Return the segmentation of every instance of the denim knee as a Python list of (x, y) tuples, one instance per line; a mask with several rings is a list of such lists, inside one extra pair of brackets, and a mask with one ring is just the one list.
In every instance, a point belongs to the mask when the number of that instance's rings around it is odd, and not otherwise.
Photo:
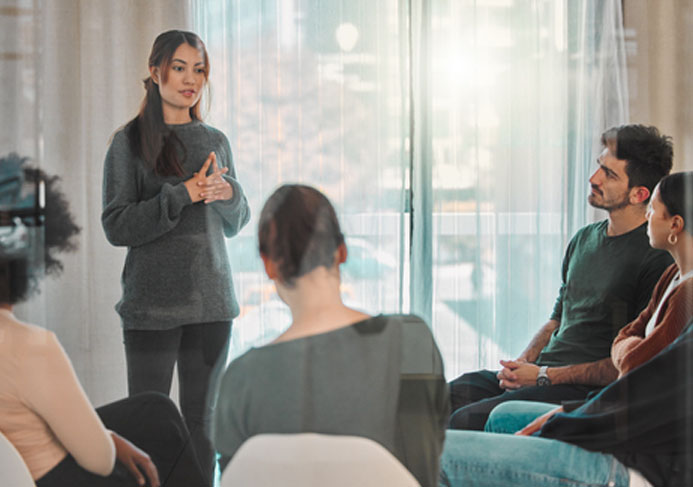
[(485, 432), (512, 434), (523, 428), (535, 419), (558, 406), (551, 404), (539, 402), (523, 401), (510, 401), (498, 404), (490, 413), (484, 428)]

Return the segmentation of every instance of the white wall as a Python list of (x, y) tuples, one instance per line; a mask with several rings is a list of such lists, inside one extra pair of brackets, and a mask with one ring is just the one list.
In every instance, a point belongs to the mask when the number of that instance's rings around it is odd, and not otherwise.
[(673, 136), (675, 157), (674, 170), (693, 170), (693, 71), (690, 66), (693, 62), (693, 3), (689, 0), (624, 0), (624, 24), (626, 29), (631, 121), (655, 125), (664, 133)]

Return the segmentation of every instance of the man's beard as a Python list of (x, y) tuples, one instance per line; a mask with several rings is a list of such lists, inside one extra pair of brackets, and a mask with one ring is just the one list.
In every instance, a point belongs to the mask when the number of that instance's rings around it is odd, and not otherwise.
[[(615, 211), (627, 207), (629, 204), (628, 193), (624, 193), (621, 199), (617, 201), (612, 201), (600, 202), (596, 200), (597, 193), (591, 193), (588, 197), (588, 201), (590, 205), (596, 208), (605, 210), (609, 212)], [(603, 193), (599, 196), (603, 197)]]

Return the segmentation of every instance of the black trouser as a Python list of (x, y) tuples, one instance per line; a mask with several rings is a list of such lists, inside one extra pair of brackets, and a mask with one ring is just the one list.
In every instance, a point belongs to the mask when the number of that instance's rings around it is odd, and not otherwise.
[(145, 331), (137, 330), (124, 330), (124, 341), (126, 354), (129, 394), (133, 395), (144, 391), (155, 391), (168, 395), (170, 391), (174, 366), (177, 362), (179, 385), (179, 401), (183, 417), (190, 432), (192, 443), (203, 471), (207, 479), (207, 485), (212, 485), (216, 459), (216, 455), (208, 435), (213, 404), (212, 395), (215, 391), (216, 377), (225, 363), (231, 327), (231, 322), (208, 323), (184, 325), (170, 330)]
[(499, 387), (499, 382), (497, 378), (497, 371), (482, 370), (465, 374), (450, 382), (451, 409), (453, 412), (450, 419), (449, 428), (454, 429), (477, 430), (483, 430), (488, 416), (493, 408), (500, 403), (513, 400), (519, 400), (545, 402), (559, 404), (565, 400), (580, 400), (586, 398), (589, 393), (599, 387), (565, 384), (546, 386), (529, 386), (514, 390), (507, 391)]
[[(106, 428), (116, 432), (149, 454), (157, 468), (162, 487), (177, 487), (204, 486), (205, 482), (190, 441), (189, 434), (175, 405), (168, 397), (158, 393), (144, 393), (106, 405), (96, 410)], [(137, 483), (131, 473), (118, 461), (112, 474), (106, 478), (89, 472), (78, 465), (73, 456), (69, 455), (36, 482), (37, 487), (135, 487)]]

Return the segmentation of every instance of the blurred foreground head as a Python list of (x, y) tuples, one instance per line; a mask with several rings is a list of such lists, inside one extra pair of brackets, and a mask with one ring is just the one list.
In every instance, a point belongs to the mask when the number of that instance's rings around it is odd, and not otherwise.
[(60, 190), (58, 177), (49, 175), (39, 169), (27, 165), (27, 158), (23, 158), (13, 153), (0, 159), (0, 303), (11, 305), (28, 299), (37, 291), (40, 279), (45, 275), (58, 275), (63, 267), (57, 256), (60, 252), (76, 250), (75, 238), (80, 229), (75, 223), (64, 194)]
[(335, 252), (345, 241), (333, 206), (321, 192), (310, 186), (295, 184), (288, 184), (280, 187), (268, 198), (261, 212), (258, 233), (260, 255), (276, 263), (282, 282), (291, 287), (296, 279), (321, 266), (331, 269), (336, 263)]

